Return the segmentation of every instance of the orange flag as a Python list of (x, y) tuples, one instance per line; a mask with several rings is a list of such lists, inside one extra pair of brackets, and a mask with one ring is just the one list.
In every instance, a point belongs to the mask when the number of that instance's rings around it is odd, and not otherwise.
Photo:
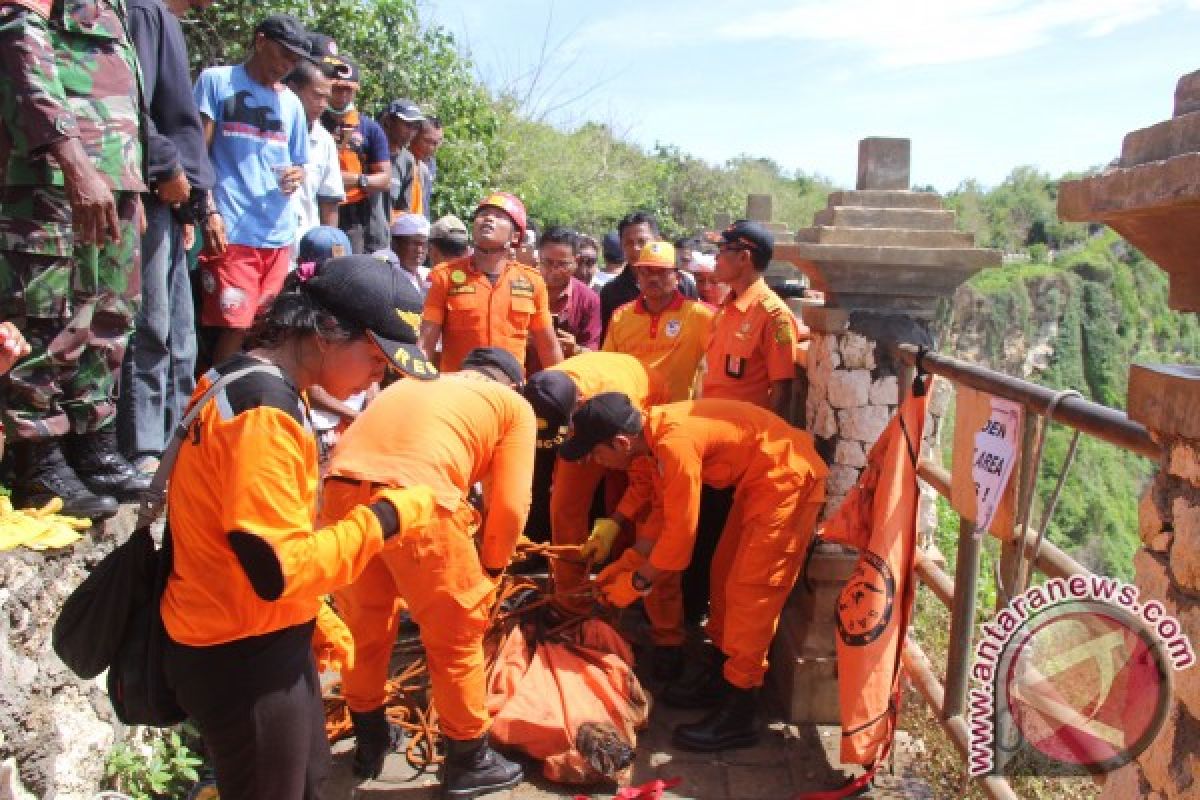
[(822, 540), (855, 547), (861, 555), (837, 602), (837, 656), (842, 729), (841, 761), (868, 766), (868, 774), (854, 783), (861, 789), (890, 750), (898, 714), (900, 657), (910, 619), (915, 590), (916, 528), (918, 501), (917, 471), (932, 376), (919, 376), (914, 383), (912, 395), (904, 401), (868, 455), (867, 464), (856, 486), (819, 532)]

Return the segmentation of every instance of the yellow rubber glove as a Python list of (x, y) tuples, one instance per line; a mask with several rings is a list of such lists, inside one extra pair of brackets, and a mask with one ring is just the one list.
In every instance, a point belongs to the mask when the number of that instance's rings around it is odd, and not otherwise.
[(633, 577), (636, 571), (630, 570), (619, 573), (617, 578), (603, 587), (602, 594), (604, 602), (614, 607), (625, 608), (643, 596), (643, 592), (639, 591), (633, 584)]
[(619, 558), (596, 575), (596, 585), (602, 588), (615, 581), (624, 573), (631, 573), (645, 563), (646, 557), (632, 547), (625, 550)]
[(611, 551), (613, 544), (621, 529), (620, 525), (614, 520), (610, 518), (600, 518), (595, 521), (590, 536), (580, 549), (580, 554), (583, 559), (592, 559), (596, 564), (607, 560)]
[(410, 487), (382, 489), (372, 498), (372, 502), (384, 500), (392, 504), (396, 511), (399, 525), (396, 534), (389, 539), (398, 539), (404, 532), (414, 528), (424, 527), (430, 523), (435, 507), (434, 494), (432, 488), (422, 485)]
[(355, 659), (355, 649), (353, 637), (349, 629), (337, 614), (326, 602), (322, 601), (317, 614), (312, 643), (315, 658), (319, 672), (341, 672), (354, 667)]

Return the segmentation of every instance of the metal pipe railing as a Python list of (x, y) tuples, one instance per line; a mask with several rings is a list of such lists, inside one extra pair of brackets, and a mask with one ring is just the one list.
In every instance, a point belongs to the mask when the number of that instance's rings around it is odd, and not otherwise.
[(951, 618), (943, 713), (943, 719), (962, 715), (965, 710), (971, 664), (971, 653), (975, 623), (981, 542), (981, 537), (976, 537), (974, 523), (961, 516), (955, 570), (954, 586), (956, 591), (955, 601), (951, 606)]
[[(962, 385), (1020, 403), (1040, 414), (1044, 414), (1058, 395), (1058, 391), (944, 355), (921, 350), (913, 345), (892, 343), (891, 352), (905, 365), (914, 366)], [(1162, 455), (1161, 445), (1152, 438), (1145, 427), (1129, 419), (1124, 412), (1074, 396), (1060, 399), (1054, 409), (1054, 419), (1104, 441), (1157, 461)]]

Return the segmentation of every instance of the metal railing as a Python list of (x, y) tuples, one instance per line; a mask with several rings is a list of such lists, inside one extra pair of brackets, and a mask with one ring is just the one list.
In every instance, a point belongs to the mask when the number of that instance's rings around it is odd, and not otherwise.
[[(1020, 491), (1016, 506), (1025, 507), (1026, 493), (1034, 490), (1036, 482), (1022, 480), (1032, 468), (1033, 441), (1048, 409), (1052, 409), (1053, 420), (1126, 450), (1158, 461), (1162, 450), (1143, 426), (1129, 419), (1123, 412), (1074, 396), (1066, 396), (1039, 385), (909, 345), (891, 345), (891, 351), (904, 367), (899, 383), (907, 389), (917, 368), (952, 382), (1021, 404), (1030, 423), (1023, 426), (1022, 461), (1012, 477)], [(940, 680), (929, 657), (911, 637), (907, 640), (903, 662), (915, 685), (966, 762), (970, 747), (966, 707), (977, 606), (982, 536), (977, 536), (974, 523), (961, 515), (953, 579), (924, 551), (919, 551), (916, 572), (922, 583), (951, 611), (951, 621), (944, 683)], [(1000, 574), (1026, 560), (1036, 571), (1053, 578), (1089, 573), (1086, 568), (1031, 528), (1023, 525), (1024, 535), (1015, 530), (1008, 540), (1001, 538)], [(951, 498), (952, 475), (939, 464), (922, 459), (917, 474), (942, 497)], [(1017, 797), (1004, 777), (986, 776), (978, 779), (979, 786), (990, 798), (1013, 800)], [(1010, 598), (996, 594), (997, 614)]]

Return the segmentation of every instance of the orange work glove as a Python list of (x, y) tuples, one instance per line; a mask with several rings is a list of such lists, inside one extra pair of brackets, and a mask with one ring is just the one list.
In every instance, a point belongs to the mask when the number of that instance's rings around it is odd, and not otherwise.
[(631, 547), (624, 551), (620, 557), (597, 575), (595, 581), (597, 586), (602, 588), (615, 581), (624, 573), (631, 573), (643, 564), (647, 559), (639, 552)]
[(355, 647), (353, 637), (349, 629), (336, 613), (326, 602), (322, 601), (317, 614), (312, 643), (315, 658), (319, 672), (341, 672), (354, 666)]
[(630, 570), (621, 573), (612, 581), (603, 586), (602, 591), (603, 600), (608, 604), (620, 608), (625, 608), (646, 594), (649, 590), (642, 591), (636, 588), (632, 582), (636, 571)]
[(398, 527), (396, 533), (388, 539), (398, 539), (404, 532), (414, 528), (424, 527), (430, 523), (435, 506), (434, 494), (432, 488), (422, 485), (410, 487), (382, 489), (372, 498), (372, 502), (386, 500), (395, 508), (398, 520)]

